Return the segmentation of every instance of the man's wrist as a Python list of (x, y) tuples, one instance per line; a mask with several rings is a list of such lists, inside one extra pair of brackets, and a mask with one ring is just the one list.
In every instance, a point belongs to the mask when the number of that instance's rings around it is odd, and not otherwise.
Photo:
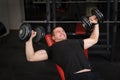
[(94, 25), (98, 25), (100, 23), (94, 23)]
[(32, 39), (28, 39), (30, 40), (26, 41), (26, 43), (31, 43), (32, 41)]
[(94, 26), (99, 26), (99, 23), (95, 23)]

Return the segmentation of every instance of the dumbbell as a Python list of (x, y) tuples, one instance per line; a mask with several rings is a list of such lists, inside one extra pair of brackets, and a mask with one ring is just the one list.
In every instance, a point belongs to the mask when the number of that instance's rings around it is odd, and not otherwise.
[(7, 31), (4, 24), (1, 22), (0, 23), (0, 37), (6, 33)]
[(38, 42), (42, 39), (44, 38), (45, 34), (45, 29), (41, 26), (36, 25), (32, 25), (28, 23), (23, 23), (20, 27), (19, 32), (19, 36), (20, 40), (27, 41), (28, 41), (31, 35), (32, 30), (36, 31), (37, 33), (35, 37), (33, 38), (33, 42)]
[[(92, 31), (94, 24), (89, 21), (89, 17), (86, 16), (82, 16), (80, 20), (82, 24), (82, 25), (85, 29), (87, 31)], [(93, 14), (90, 16), (96, 16), (97, 20), (98, 18), (98, 23), (103, 23), (104, 19), (104, 14), (103, 16), (102, 12), (101, 12), (97, 9), (95, 8), (91, 10), (91, 14)]]

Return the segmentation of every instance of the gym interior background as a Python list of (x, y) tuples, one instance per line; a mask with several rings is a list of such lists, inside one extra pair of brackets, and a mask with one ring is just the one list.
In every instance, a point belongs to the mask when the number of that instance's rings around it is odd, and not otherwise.
[[(55, 78), (58, 77), (55, 73), (57, 73), (54, 67), (50, 61), (31, 63), (27, 62), (25, 57), (25, 53), (24, 48), (25, 50), (25, 44), (23, 41), (19, 40), (18, 34), (18, 30), (19, 30), (21, 24), (26, 23), (38, 24), (38, 25), (42, 26), (46, 29), (46, 33), (50, 31), (50, 27), (59, 24), (63, 26), (66, 31), (69, 35), (69, 38), (78, 38), (82, 36), (83, 38), (83, 35), (75, 35), (75, 30), (77, 26), (78, 25), (76, 25), (82, 16), (90, 16), (90, 10), (93, 8), (98, 8), (104, 15), (104, 21), (101, 25), (100, 30), (100, 37), (99, 42), (88, 50), (89, 54), (89, 59), (93, 65), (93, 68), (106, 80), (120, 80), (120, 75), (119, 77), (120, 72), (119, 67), (120, 69), (120, 49), (119, 51), (120, 43), (119, 39), (120, 29), (120, 14), (117, 13), (120, 13), (120, 0), (0, 0), (0, 22), (4, 24), (6, 30), (4, 34), (0, 35), (0, 65), (1, 63), (0, 70), (0, 79), (3, 80), (55, 80), (57, 79), (53, 79), (53, 75)], [(46, 42), (44, 40), (39, 43), (35, 45), (36, 50), (42, 47), (45, 47), (44, 43)], [(87, 32), (84, 36), (86, 37), (88, 35)], [(2, 32), (0, 27), (0, 33)], [(51, 21), (50, 23), (48, 22)]]

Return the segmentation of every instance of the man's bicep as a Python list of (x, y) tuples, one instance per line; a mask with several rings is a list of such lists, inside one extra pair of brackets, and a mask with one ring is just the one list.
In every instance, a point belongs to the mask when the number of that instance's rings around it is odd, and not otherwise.
[(37, 50), (31, 60), (32, 61), (43, 61), (48, 59), (48, 56), (46, 50), (38, 50), (38, 52)]

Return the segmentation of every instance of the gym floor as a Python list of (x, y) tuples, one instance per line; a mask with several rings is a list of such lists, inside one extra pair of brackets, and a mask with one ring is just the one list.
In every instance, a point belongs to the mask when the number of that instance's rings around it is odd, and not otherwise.
[[(50, 61), (40, 62), (31, 63), (26, 61), (25, 52), (25, 43), (19, 40), (18, 35), (18, 31), (10, 31), (10, 32), (7, 36), (0, 39), (0, 80), (58, 80), (57, 78), (60, 76), (56, 75), (57, 71), (55, 69), (53, 65)], [(120, 63), (118, 62), (111, 62), (103, 56), (91, 55), (90, 54), (89, 59), (93, 68), (95, 72), (96, 73), (106, 80), (120, 80)], [(42, 45), (42, 43), (41, 43), (38, 45)], [(44, 47), (43, 45), (42, 47)]]

